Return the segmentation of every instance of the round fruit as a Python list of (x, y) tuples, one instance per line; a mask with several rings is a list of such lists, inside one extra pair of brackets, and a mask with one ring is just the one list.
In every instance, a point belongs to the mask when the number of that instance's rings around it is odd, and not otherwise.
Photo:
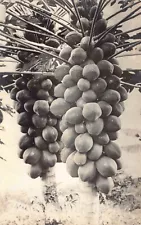
[(119, 65), (114, 64), (114, 69), (113, 74), (114, 74), (119, 77), (121, 77), (121, 76), (123, 72)]
[(82, 38), (80, 43), (80, 47), (84, 49), (86, 52), (90, 47), (90, 49), (94, 47), (94, 44), (93, 39), (89, 45), (90, 37), (88, 36), (86, 36)]
[[(82, 26), (84, 30), (85, 31), (89, 29), (90, 24), (88, 19), (84, 17), (81, 17), (80, 19)], [(80, 23), (78, 20), (76, 25), (80, 30), (81, 28)]]
[(72, 148), (68, 148), (64, 147), (66, 148), (61, 149), (61, 161), (64, 163), (66, 163), (66, 161), (69, 155), (73, 152), (74, 152), (74, 149)]
[(47, 115), (49, 111), (49, 105), (47, 101), (43, 100), (38, 100), (34, 103), (33, 110), (37, 115), (42, 117), (47, 116)]
[(100, 106), (96, 103), (88, 103), (84, 105), (82, 113), (85, 119), (87, 119), (89, 121), (94, 121), (100, 117), (102, 113)]
[(48, 149), (48, 145), (46, 141), (40, 136), (38, 136), (34, 138), (34, 141), (37, 148), (41, 150), (45, 150)]
[(71, 53), (71, 59), (72, 59), (74, 63), (79, 65), (85, 61), (87, 57), (87, 55), (83, 48), (79, 47), (74, 49), (73, 49)]
[(17, 92), (16, 96), (16, 100), (20, 102), (24, 103), (32, 98), (31, 97), (31, 96), (29, 91), (25, 89), (22, 89), (24, 90), (19, 90), (21, 91)]
[(102, 131), (104, 127), (104, 123), (103, 119), (99, 118), (93, 122), (88, 121), (87, 123), (86, 121), (86, 127), (88, 132), (91, 136), (95, 136), (99, 135)]
[(105, 194), (107, 194), (113, 189), (114, 185), (113, 179), (110, 177), (106, 178), (100, 175), (99, 174), (96, 180), (96, 186), (98, 190), (99, 191)]
[(11, 99), (16, 101), (16, 99), (17, 101), (16, 96), (19, 91), (19, 89), (15, 87), (15, 88), (12, 89), (10, 93), (10, 97)]
[(112, 75), (112, 76), (107, 77), (106, 81), (107, 83), (107, 87), (110, 89), (115, 89), (116, 90), (120, 85), (120, 80), (116, 75)]
[(93, 140), (91, 136), (87, 133), (83, 133), (85, 134), (81, 134), (76, 137), (75, 142), (75, 147), (77, 151), (81, 153), (85, 153), (87, 152), (92, 148), (93, 144)]
[(122, 115), (121, 114), (123, 113), (123, 108), (120, 103), (115, 103), (117, 104), (113, 105), (112, 114), (118, 117)]
[(67, 60), (68, 60), (71, 54), (72, 48), (69, 46), (64, 46), (62, 50), (60, 52), (59, 56), (64, 59)]
[(89, 56), (94, 62), (94, 63), (98, 64), (97, 63), (103, 59), (104, 55), (103, 50), (101, 48), (97, 47), (95, 48), (90, 52), (90, 56)]
[(108, 132), (108, 135), (111, 141), (112, 139), (113, 141), (118, 139), (118, 132)]
[(31, 148), (26, 149), (23, 155), (23, 159), (25, 163), (29, 164), (34, 165), (39, 161), (41, 157), (41, 153), (40, 150), (39, 150), (35, 147), (29, 147)]
[(48, 119), (47, 124), (50, 126), (55, 126), (57, 123), (57, 119), (51, 116), (49, 116)]
[(98, 94), (103, 93), (106, 89), (107, 85), (106, 81), (104, 79), (100, 78), (99, 78), (93, 82), (92, 81), (91, 88), (96, 94)]
[(97, 35), (101, 33), (106, 30), (107, 26), (107, 21), (106, 20), (102, 18), (103, 19), (101, 19), (96, 22), (94, 31), (95, 35)]
[(108, 134), (103, 131), (99, 134), (99, 135), (94, 137), (94, 142), (95, 142), (100, 145), (104, 145), (108, 144), (110, 140)]
[(103, 150), (103, 146), (98, 144), (94, 143), (92, 148), (91, 149), (88, 153), (87, 156), (89, 160), (96, 161), (101, 157)]
[(57, 162), (57, 158), (55, 154), (51, 154), (50, 152), (46, 151), (42, 151), (41, 162), (42, 167), (45, 168), (51, 167), (55, 166), (55, 165)]
[(36, 93), (40, 88), (40, 81), (38, 77), (38, 79), (36, 78), (32, 78), (34, 79), (30, 79), (27, 84), (27, 87), (31, 93)]
[(42, 89), (40, 89), (37, 93), (36, 95), (39, 100), (48, 100), (49, 95), (48, 91), (46, 91)]
[(76, 164), (76, 165), (80, 166), (84, 165), (87, 161), (87, 155), (83, 153), (80, 153), (76, 151), (74, 155), (74, 161)]
[(57, 98), (59, 99), (54, 100), (51, 105), (50, 108), (50, 110), (52, 114), (59, 117), (64, 115), (65, 114), (67, 110), (69, 110), (71, 106), (69, 106), (71, 105), (62, 98)]
[(17, 79), (15, 83), (16, 87), (21, 90), (26, 88), (27, 86), (27, 79), (23, 78), (25, 77), (21, 77)]
[(33, 138), (29, 136), (27, 135), (28, 134), (24, 135), (20, 138), (19, 143), (19, 148), (25, 150), (30, 147), (33, 146)]
[(36, 128), (44, 128), (46, 126), (47, 122), (47, 118), (45, 117), (41, 117), (36, 114), (33, 114), (32, 118), (32, 122)]
[(55, 143), (49, 143), (48, 148), (49, 152), (54, 154), (55, 153), (56, 153), (60, 150), (60, 146), (58, 142), (53, 142)]
[[(119, 65), (119, 61), (115, 58), (114, 57), (110, 59), (109, 58), (109, 62), (113, 64), (114, 65)], [(114, 72), (114, 74), (115, 74), (115, 73)]]
[(20, 128), (21, 133), (27, 133), (28, 131), (28, 127), (22, 126)]
[(74, 87), (67, 88), (64, 94), (64, 98), (66, 102), (73, 103), (75, 102), (81, 97), (82, 93), (78, 88), (77, 86), (72, 86)]
[(23, 154), (25, 150), (19, 148), (17, 152), (18, 157), (21, 159), (23, 159)]
[(70, 67), (69, 65), (63, 64), (61, 65), (59, 65), (55, 70), (54, 74), (55, 78), (59, 81), (62, 81), (63, 77), (69, 73)]
[(121, 122), (119, 118), (113, 115), (109, 116), (105, 119), (105, 127), (104, 127), (107, 132), (115, 132), (121, 129)]
[(26, 112), (23, 112), (17, 115), (17, 123), (21, 126), (29, 126), (31, 123), (31, 118), (30, 114)]
[(101, 46), (100, 46), (103, 51), (105, 59), (106, 58), (107, 58), (111, 56), (115, 53), (116, 49), (116, 48), (115, 44), (108, 42), (103, 43)]
[(83, 123), (79, 123), (81, 124), (76, 124), (75, 126), (75, 130), (77, 134), (82, 134), (86, 132), (87, 130), (86, 129), (86, 125)]
[(83, 120), (82, 109), (78, 107), (73, 107), (67, 111), (65, 115), (65, 118), (68, 123), (73, 124), (78, 124), (82, 122)]
[(46, 126), (48, 127), (45, 127), (42, 133), (42, 135), (45, 141), (47, 141), (49, 143), (55, 142), (56, 141), (58, 137), (58, 133), (56, 129), (57, 128), (55, 128), (51, 126)]
[(111, 89), (107, 89), (109, 90), (106, 90), (103, 94), (101, 98), (102, 101), (105, 101), (111, 105), (113, 105), (119, 102), (120, 100), (120, 96), (119, 92)]
[(119, 159), (121, 156), (121, 151), (118, 145), (119, 144), (117, 144), (114, 142), (110, 141), (105, 147), (104, 145), (104, 149), (103, 149), (107, 156), (113, 159)]
[(104, 177), (111, 177), (115, 175), (117, 171), (117, 166), (116, 162), (112, 159), (106, 156), (102, 156), (101, 158), (96, 161), (96, 167), (99, 173)]
[(127, 100), (128, 98), (128, 94), (125, 88), (121, 86), (116, 90), (119, 92), (120, 96), (120, 100), (121, 102)]
[(90, 102), (94, 102), (97, 98), (97, 97), (96, 93), (92, 90), (90, 90), (83, 92), (82, 97), (82, 98), (86, 103)]
[(78, 81), (77, 85), (80, 90), (80, 91), (84, 92), (88, 90), (89, 90), (90, 86), (90, 82), (87, 80), (82, 78)]
[(24, 106), (22, 102), (15, 101), (14, 104), (14, 109), (19, 113), (21, 113), (25, 111)]
[(72, 79), (71, 75), (69, 74), (65, 76), (62, 81), (63, 85), (67, 88), (74, 86), (75, 86), (75, 84), (73, 80)]
[(95, 80), (99, 77), (100, 73), (98, 66), (95, 64), (88, 64), (90, 65), (86, 65), (83, 69), (83, 73), (82, 73), (84, 78), (85, 78), (90, 81), (91, 81)]
[(88, 182), (92, 181), (96, 176), (96, 172), (97, 174), (95, 163), (92, 161), (87, 161), (85, 165), (81, 166), (79, 166), (78, 173), (79, 176), (82, 181), (85, 182), (87, 181)]
[(27, 112), (33, 112), (33, 108), (35, 101), (34, 99), (32, 99), (28, 100), (26, 103), (25, 101), (24, 108)]
[(79, 169), (78, 165), (75, 164), (74, 159), (75, 152), (72, 152), (68, 157), (66, 161), (66, 167), (67, 171), (70, 175), (72, 177), (78, 177), (78, 167)]
[(114, 43), (115, 41), (115, 35), (111, 34), (113, 33), (109, 33), (102, 39), (101, 43), (109, 42)]
[(123, 169), (122, 168), (122, 163), (120, 158), (118, 159), (115, 160), (115, 161), (117, 165), (117, 170)]
[(70, 74), (72, 79), (74, 82), (78, 82), (81, 77), (82, 77), (82, 73), (83, 69), (82, 67), (78, 65), (75, 65), (70, 69), (69, 74)]
[(102, 117), (106, 117), (110, 115), (112, 111), (112, 106), (107, 103), (108, 102), (103, 101), (99, 101), (98, 104), (100, 107), (102, 111)]
[(51, 80), (49, 79), (45, 79), (47, 80), (42, 81), (41, 86), (41, 88), (45, 90), (45, 91), (49, 91), (52, 87), (52, 85), (53, 85)]
[(82, 37), (82, 34), (77, 32), (78, 31), (72, 31), (68, 33), (65, 37), (65, 38), (69, 45), (73, 46), (74, 45), (78, 44), (80, 41)]
[(61, 139), (65, 147), (70, 148), (74, 146), (74, 143), (77, 136), (77, 132), (76, 134), (74, 127), (68, 127), (63, 133)]
[(99, 61), (97, 65), (100, 71), (100, 75), (104, 77), (106, 77), (113, 74), (114, 68), (113, 64), (106, 60), (102, 60), (100, 61)]
[(34, 165), (31, 165), (29, 170), (28, 173), (31, 178), (34, 179), (38, 178), (41, 174), (42, 173), (42, 169), (40, 164), (38, 163)]
[(76, 103), (77, 107), (83, 108), (83, 107), (86, 103), (82, 97), (78, 99)]
[(57, 48), (60, 44), (58, 40), (54, 38), (51, 38), (47, 39), (45, 43), (47, 46), (51, 46), (52, 47)]
[(28, 135), (31, 137), (35, 137), (40, 135), (41, 134), (41, 130), (34, 127), (29, 127), (28, 131)]

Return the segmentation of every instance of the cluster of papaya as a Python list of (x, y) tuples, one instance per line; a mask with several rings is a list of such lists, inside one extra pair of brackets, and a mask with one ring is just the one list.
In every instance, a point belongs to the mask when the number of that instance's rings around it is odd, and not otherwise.
[(24, 75), (16, 80), (16, 87), (13, 88), (11, 92), (11, 97), (14, 101), (14, 107), (18, 114), (17, 120), (23, 134), (19, 142), (19, 147), (18, 154), (19, 158), (23, 159), (25, 163), (31, 165), (29, 172), (30, 177), (33, 178), (41, 177), (44, 173), (49, 167), (53, 167), (57, 161), (57, 155), (60, 149), (59, 136), (57, 129), (58, 121), (49, 110), (51, 104), (54, 99), (53, 97), (55, 78), (43, 75), (41, 76), (37, 76), (30, 74), (28, 75)]
[[(120, 117), (124, 110), (124, 102), (128, 97), (127, 90), (120, 84), (120, 78), (122, 74), (122, 70), (119, 65), (117, 60), (113, 56), (116, 51), (115, 38), (112, 33), (107, 33), (105, 37), (99, 41), (95, 42), (94, 38), (91, 39), (89, 32), (90, 22), (89, 18), (80, 17), (85, 35), (77, 31), (70, 31), (65, 37), (68, 45), (63, 46), (60, 52), (60, 57), (68, 61), (68, 63), (64, 63), (60, 65), (55, 69), (54, 76), (60, 83), (55, 87), (54, 92), (56, 99), (51, 103), (50, 108), (51, 113), (56, 117), (62, 117), (60, 124), (60, 129), (62, 133), (61, 141), (63, 142), (64, 147), (61, 151), (61, 156), (62, 162), (66, 163), (68, 173), (73, 177), (78, 177), (83, 181), (95, 184), (97, 190), (106, 194), (110, 191), (114, 184), (112, 178), (121, 167), (121, 151), (116, 141), (118, 137), (118, 132), (121, 128), (121, 124)], [(107, 29), (107, 21), (103, 19), (101, 13), (99, 18), (95, 25), (94, 34), (98, 35)], [(97, 5), (90, 9), (95, 12)], [(78, 21), (75, 25), (80, 24)], [(81, 14), (81, 9), (79, 13)]]

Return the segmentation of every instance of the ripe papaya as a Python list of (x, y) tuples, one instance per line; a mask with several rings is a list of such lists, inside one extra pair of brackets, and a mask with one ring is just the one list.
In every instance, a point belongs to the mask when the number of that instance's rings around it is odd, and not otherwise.
[(34, 142), (33, 143), (33, 138), (29, 136), (26, 134), (22, 136), (19, 141), (19, 148), (25, 150), (28, 148), (32, 147)]
[(34, 138), (34, 141), (37, 148), (41, 150), (47, 150), (48, 149), (48, 145), (46, 141), (40, 136), (38, 136)]
[(83, 68), (82, 67), (78, 65), (74, 65), (70, 70), (69, 73), (70, 74), (73, 81), (77, 83), (78, 82), (81, 77), (82, 79), (82, 74)]
[(57, 80), (61, 82), (64, 76), (68, 74), (70, 69), (70, 66), (66, 64), (61, 64), (63, 65), (59, 65), (55, 70), (54, 75)]
[(86, 126), (83, 122), (79, 124), (76, 124), (75, 126), (75, 130), (77, 134), (81, 134), (86, 132), (87, 131)]
[(83, 107), (86, 103), (82, 97), (80, 97), (77, 101), (76, 103), (77, 107), (83, 108)]
[(89, 49), (94, 48), (94, 42), (92, 39), (90, 44), (89, 41), (90, 43), (90, 37), (88, 36), (86, 36), (82, 38), (80, 43), (80, 47), (84, 49), (86, 52), (89, 48), (91, 48)]
[(103, 51), (104, 55), (104, 58), (107, 58), (113, 55), (114, 55), (115, 51), (116, 51), (116, 47), (114, 43), (108, 42), (103, 43), (100, 47)]
[(68, 60), (71, 54), (72, 48), (71, 47), (67, 45), (68, 46), (64, 46), (63, 49), (61, 49), (59, 56), (64, 59), (67, 60)]
[(121, 98), (119, 93), (117, 89), (117, 91), (110, 89), (109, 89), (105, 91), (101, 97), (101, 100), (104, 101), (105, 101), (111, 105), (113, 105), (119, 102)]
[(96, 161), (96, 166), (97, 170), (100, 174), (101, 175), (104, 177), (111, 177), (115, 175), (117, 171), (117, 166), (116, 162), (112, 159), (106, 156), (102, 156), (101, 158)]
[(37, 100), (31, 99), (29, 100), (26, 102), (25, 101), (24, 108), (27, 112), (33, 112), (33, 108), (34, 104), (36, 101)]
[(39, 116), (44, 117), (45, 115), (45, 118), (48, 114), (49, 110), (49, 105), (47, 101), (43, 100), (38, 100), (36, 101), (35, 102), (33, 107), (33, 111)]
[(90, 90), (83, 92), (82, 97), (82, 98), (86, 103), (91, 102), (92, 102), (96, 101), (97, 97), (96, 93), (92, 90)]
[(119, 118), (119, 117), (112, 115), (108, 116), (105, 120), (105, 125), (104, 129), (108, 132), (115, 132), (121, 129), (121, 122)]
[(49, 143), (48, 148), (49, 152), (53, 154), (59, 152), (61, 148), (59, 143), (57, 142), (53, 142), (55, 143)]
[(80, 91), (84, 92), (89, 90), (90, 86), (90, 82), (87, 80), (82, 78), (78, 81), (77, 85), (80, 90)]
[(76, 31), (72, 31), (68, 33), (65, 37), (66, 40), (70, 46), (71, 46), (75, 45), (79, 43), (82, 37), (82, 34)]
[(78, 177), (78, 167), (79, 169), (78, 165), (75, 164), (74, 159), (75, 152), (72, 152), (68, 157), (66, 161), (66, 167), (67, 171), (71, 177)]
[(117, 143), (116, 143), (112, 141), (110, 141), (106, 146), (105, 145), (103, 149), (107, 156), (115, 160), (115, 159), (119, 159), (121, 156), (121, 152), (120, 148)]
[(106, 90), (107, 86), (107, 84), (105, 80), (101, 78), (99, 78), (97, 79), (91, 83), (91, 89), (98, 95), (102, 93)]
[(42, 135), (45, 141), (49, 142), (47, 143), (52, 143), (56, 141), (58, 137), (58, 132), (56, 128), (51, 126), (46, 126), (43, 130)]
[(31, 115), (30, 114), (26, 112), (23, 112), (17, 115), (17, 123), (21, 126), (30, 126), (31, 122)]
[(74, 124), (78, 124), (82, 122), (83, 120), (82, 109), (79, 107), (73, 107), (67, 111), (65, 115), (65, 118), (68, 123), (76, 125)]
[(79, 166), (78, 170), (78, 174), (80, 178), (83, 182), (89, 182), (93, 180), (96, 176), (97, 173), (95, 164), (94, 162), (89, 160), (90, 161), (87, 161), (84, 165), (80, 166)]
[(85, 153), (87, 152), (92, 148), (93, 144), (93, 140), (91, 136), (87, 133), (83, 133), (85, 134), (79, 134), (75, 139), (75, 147), (77, 151), (81, 153)]
[(74, 86), (75, 86), (75, 83), (72, 78), (70, 74), (69, 74), (65, 76), (64, 77), (62, 81), (62, 84), (67, 88)]
[(18, 91), (16, 95), (16, 100), (20, 102), (24, 103), (32, 98), (31, 97), (31, 96), (29, 91), (25, 89)]
[(57, 159), (56, 155), (51, 153), (48, 151), (42, 151), (41, 162), (42, 167), (45, 169), (49, 167), (51, 167), (55, 166), (56, 162), (57, 164)]
[(44, 128), (46, 126), (47, 122), (47, 118), (45, 117), (41, 117), (36, 114), (33, 114), (32, 118), (32, 122), (35, 127), (39, 129), (42, 128)]
[(89, 160), (96, 161), (101, 157), (103, 150), (103, 146), (98, 144), (94, 143), (92, 148), (91, 149), (88, 153), (87, 156)]
[(61, 140), (63, 143), (65, 147), (70, 148), (74, 147), (74, 143), (77, 136), (77, 132), (76, 134), (74, 127), (70, 127), (68, 128), (64, 131), (62, 135)]
[(95, 136), (99, 135), (102, 131), (104, 127), (104, 122), (102, 118), (98, 118), (98, 119), (92, 122), (90, 121), (86, 122), (86, 127), (88, 132), (91, 136)]
[(84, 78), (90, 81), (91, 81), (95, 80), (99, 77), (100, 73), (98, 66), (95, 64), (88, 64), (90, 65), (86, 65), (83, 69), (83, 70), (82, 74)]
[(102, 131), (99, 135), (94, 137), (94, 142), (100, 145), (104, 145), (108, 144), (110, 140), (108, 134), (106, 132)]
[(98, 62), (97, 65), (100, 71), (100, 76), (105, 77), (109, 76), (113, 74), (114, 68), (113, 64), (106, 60), (102, 60)]
[(42, 173), (42, 169), (40, 164), (38, 163), (34, 165), (31, 165), (28, 171), (29, 176), (33, 179), (37, 179), (36, 178), (40, 177), (41, 173)]
[[(90, 25), (90, 23), (88, 19), (84, 17), (81, 17), (80, 19), (82, 26), (84, 31), (87, 31), (89, 29)], [(78, 21), (77, 20), (76, 26), (80, 29), (81, 29), (80, 22)]]
[(110, 115), (112, 111), (112, 106), (106, 102), (104, 101), (99, 101), (98, 104), (100, 107), (102, 111), (102, 117), (106, 117)]
[(113, 89), (116, 90), (120, 85), (120, 80), (116, 75), (112, 75), (112, 76), (107, 77), (106, 82), (107, 82), (107, 86), (109, 89)]
[(70, 103), (74, 103), (75, 102), (81, 97), (82, 93), (77, 86), (72, 86), (74, 87), (67, 88), (64, 94), (64, 98), (66, 102)]
[(70, 106), (71, 107), (69, 103), (67, 102), (62, 98), (57, 98), (59, 99), (54, 100), (51, 105), (50, 108), (51, 113), (56, 116), (59, 117), (64, 115), (69, 108), (70, 110)]
[(101, 48), (97, 47), (91, 50), (89, 55), (90, 59), (91, 59), (95, 62), (94, 63), (98, 64), (97, 63), (103, 59), (104, 55), (103, 50)]
[(74, 63), (78, 65), (79, 65), (85, 61), (87, 57), (87, 53), (85, 52), (83, 48), (79, 47), (78, 47), (74, 49), (73, 49), (71, 53), (71, 58)]
[(87, 155), (84, 153), (80, 153), (76, 151), (75, 150), (74, 161), (76, 164), (76, 165), (80, 166), (84, 165), (87, 161)]
[(46, 79), (44, 80), (43, 80), (41, 84), (41, 88), (46, 91), (48, 91), (52, 88), (52, 84), (53, 85), (51, 80), (50, 79)]
[(39, 161), (41, 157), (41, 153), (40, 150), (35, 147), (31, 147), (27, 149), (26, 149), (23, 155), (23, 159), (26, 164), (29, 164), (34, 165)]
[(66, 161), (68, 157), (71, 153), (75, 151), (74, 148), (69, 148), (63, 147), (65, 148), (61, 149), (61, 161), (64, 163), (66, 163)]
[(110, 177), (106, 178), (100, 175), (98, 175), (96, 179), (96, 186), (99, 192), (101, 192), (105, 194), (107, 194), (113, 189), (114, 185), (113, 179)]
[(87, 119), (89, 121), (94, 121), (100, 117), (102, 113), (100, 106), (96, 103), (88, 103), (84, 105), (82, 113), (85, 119)]
[(38, 90), (37, 94), (36, 92), (37, 99), (42, 100), (48, 100), (49, 94), (49, 92), (44, 90), (45, 89), (41, 89), (39, 90)]
[(41, 88), (40, 83), (40, 79), (38, 78), (33, 78), (29, 80), (27, 84), (27, 87), (32, 94), (34, 94)]

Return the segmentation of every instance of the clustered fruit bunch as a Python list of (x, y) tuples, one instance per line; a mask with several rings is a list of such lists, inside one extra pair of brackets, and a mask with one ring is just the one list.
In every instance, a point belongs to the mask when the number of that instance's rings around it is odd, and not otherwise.
[(59, 136), (57, 131), (58, 121), (49, 110), (51, 102), (54, 100), (53, 95), (55, 79), (51, 77), (43, 75), (38, 76), (30, 74), (22, 76), (16, 80), (16, 87), (12, 89), (11, 93), (11, 97), (14, 101), (14, 107), (18, 113), (18, 117), (17, 121), (20, 126), (22, 134), (24, 133), (19, 142), (19, 149), (18, 154), (19, 158), (23, 159), (25, 163), (31, 165), (29, 172), (30, 178), (36, 178), (42, 175), (49, 167), (53, 167), (57, 161), (57, 154), (60, 149), (60, 144), (58, 141)]
[[(85, 17), (84, 11), (82, 5), (78, 5), (81, 23), (84, 33), (84, 35), (78, 31), (71, 31), (64, 37), (68, 44), (64, 46), (60, 53), (60, 57), (68, 61), (68, 63), (65, 62), (57, 67), (54, 73), (55, 78), (60, 82), (54, 89), (55, 100), (51, 103), (50, 110), (53, 115), (57, 117), (62, 117), (60, 124), (60, 130), (62, 131), (62, 135), (61, 139), (63, 143), (64, 147), (61, 152), (61, 159), (66, 165), (68, 173), (73, 177), (78, 177), (83, 181), (95, 184), (97, 190), (107, 194), (114, 185), (112, 177), (116, 174), (117, 170), (121, 168), (121, 151), (118, 145), (115, 141), (118, 137), (118, 132), (121, 128), (121, 124), (120, 117), (124, 110), (124, 102), (128, 97), (126, 89), (120, 84), (120, 78), (122, 74), (122, 70), (119, 65), (117, 60), (112, 57), (116, 52), (115, 37), (112, 33), (107, 33), (104, 38), (100, 40), (95, 38), (107, 29), (107, 21), (102, 18), (102, 14), (100, 14), (95, 25), (93, 38), (91, 39), (89, 30), (92, 22), (89, 18), (93, 18), (95, 12), (98, 6), (95, 3), (90, 12), (90, 17)], [(77, 18), (72, 18), (72, 22), (76, 25), (77, 28), (81, 28), (79, 20), (73, 21)]]

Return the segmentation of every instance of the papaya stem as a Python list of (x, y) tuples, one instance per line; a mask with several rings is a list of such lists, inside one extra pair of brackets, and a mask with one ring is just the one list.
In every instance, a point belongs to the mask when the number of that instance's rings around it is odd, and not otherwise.
[(49, 36), (49, 34), (53, 36), (58, 39), (60, 39), (60, 41), (62, 41), (66, 43), (67, 43), (65, 39), (60, 37), (49, 30), (40, 26), (30, 22), (16, 15), (9, 10), (7, 10), (7, 12), (8, 14), (13, 16), (18, 19), (26, 23), (27, 24), (31, 25), (31, 26), (35, 27), (40, 30), (47, 33), (47, 36)]
[(135, 42), (127, 43), (121, 45), (117, 45), (117, 48), (120, 48), (128, 46), (130, 47), (130, 45), (134, 43), (138, 43), (138, 41)]
[(14, 72), (9, 71), (5, 72), (7, 71), (2, 71), (4, 72), (0, 72), (0, 75), (14, 75), (12, 74), (16, 75), (20, 74), (21, 75), (30, 75), (28, 74), (37, 75), (45, 75), (54, 76), (54, 73), (52, 72), (39, 72), (25, 71), (12, 71)]
[(131, 57), (129, 56), (134, 56), (141, 55), (141, 53), (136, 52), (138, 53), (126, 54), (120, 55), (115, 58), (129, 57), (127, 56)]
[(79, 22), (81, 30), (83, 37), (85, 36), (83, 25), (82, 26), (80, 15), (75, 3), (74, 0), (71, 0), (72, 3), (76, 13), (77, 18)]
[(103, 2), (106, 4), (103, 4), (103, 5), (100, 12), (102, 12), (107, 5), (112, 1), (110, 0)]
[(100, 39), (98, 41), (95, 46), (97, 46), (101, 41), (101, 39), (102, 41), (104, 37), (111, 31), (116, 28), (122, 23), (126, 20), (124, 19), (126, 19), (130, 18), (133, 14), (141, 8), (140, 6), (139, 8), (134, 10), (130, 13), (127, 15), (122, 19), (114, 25), (106, 30), (103, 35), (101, 35)]
[(31, 49), (19, 47), (11, 46), (4, 45), (0, 45), (0, 48), (10, 49), (14, 50), (25, 51), (33, 53), (41, 53), (39, 52)]
[(127, 82), (121, 81), (121, 84), (129, 86), (136, 88), (141, 88), (141, 86), (140, 86), (136, 84), (134, 85), (135, 84), (131, 84)]
[(132, 47), (134, 47), (140, 44), (141, 44), (141, 41), (140, 41), (133, 43), (129, 46), (128, 46), (120, 51), (109, 57), (108, 60), (120, 54), (121, 54), (121, 53), (126, 51)]
[(121, 9), (107, 18), (106, 20), (109, 20), (120, 13), (123, 12), (129, 8), (130, 8), (140, 3), (141, 3), (141, 1), (137, 2), (136, 2)]
[(130, 33), (141, 29), (141, 27), (138, 27), (124, 32), (122, 32), (115, 34), (115, 37), (120, 36), (120, 35)]

